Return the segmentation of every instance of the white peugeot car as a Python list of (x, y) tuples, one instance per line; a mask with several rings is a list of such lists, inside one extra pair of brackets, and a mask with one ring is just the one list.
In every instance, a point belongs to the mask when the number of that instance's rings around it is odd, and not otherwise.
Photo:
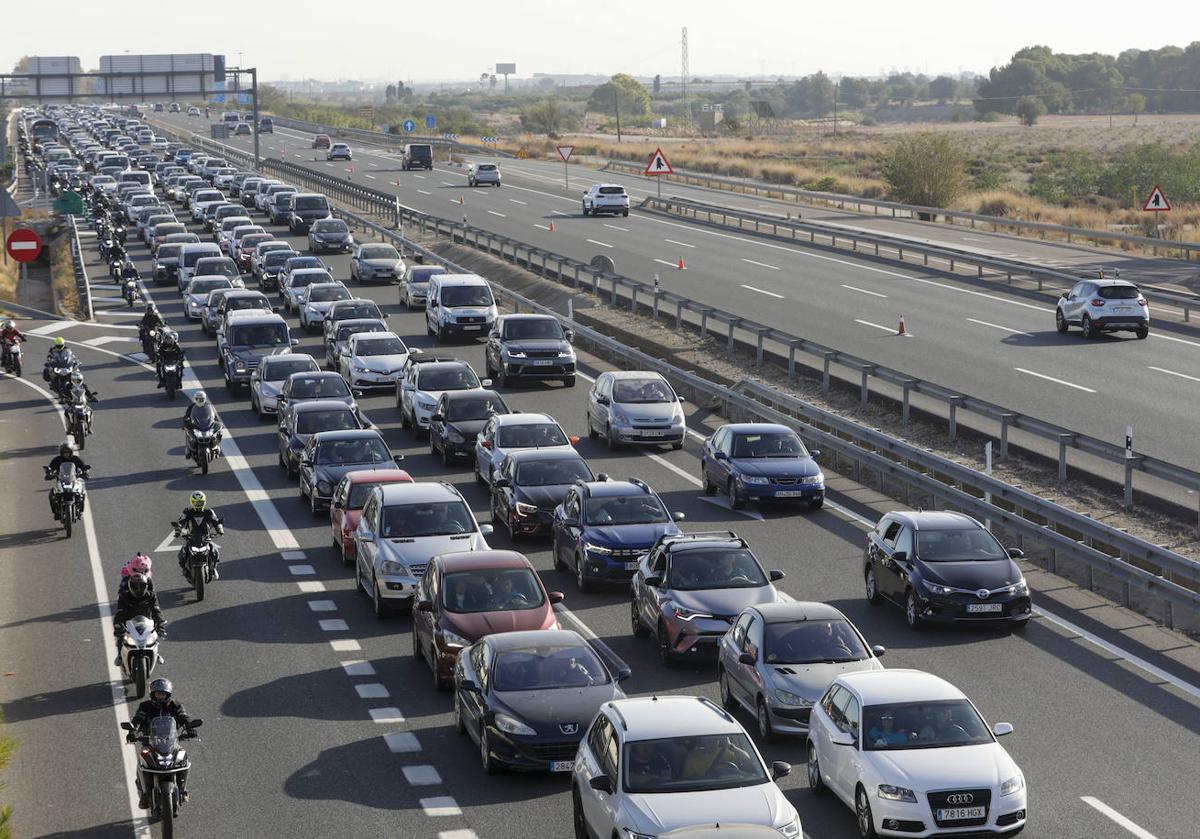
[(830, 789), (855, 812), (860, 837), (895, 836), (1011, 835), (1024, 828), (1027, 818), (1027, 799), (1024, 775), (996, 738), (1013, 732), (1012, 724), (1001, 722), (989, 728), (979, 711), (961, 691), (939, 677), (916, 670), (885, 670), (844, 674), (835, 679), (811, 713), (808, 748), (808, 784), (816, 794)]
[(772, 827), (780, 839), (798, 839), (802, 834), (799, 816), (774, 781), (792, 771), (789, 763), (775, 762), (769, 768), (742, 726), (727, 712), (706, 698), (678, 695), (665, 695), (604, 702), (576, 752), (572, 778), (574, 836), (629, 839), (651, 839), (689, 828), (719, 824)]

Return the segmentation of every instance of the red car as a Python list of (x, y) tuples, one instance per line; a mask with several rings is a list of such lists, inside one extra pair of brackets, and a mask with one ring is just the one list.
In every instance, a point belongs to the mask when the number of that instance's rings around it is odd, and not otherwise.
[(252, 258), (256, 247), (263, 242), (273, 240), (275, 235), (268, 233), (244, 235), (239, 242), (238, 251), (235, 257), (241, 269), (247, 272), (251, 270), (252, 264)]
[(331, 144), (331, 138), (325, 134), (319, 134), (314, 137), (311, 148), (323, 148), (328, 149)]
[(547, 592), (533, 566), (525, 556), (514, 551), (489, 549), (445, 554), (432, 558), (414, 595), (412, 640), (414, 658), (424, 658), (431, 668), (436, 688), (445, 689), (450, 685), (457, 656), (461, 650), (486, 635), (512, 631), (561, 629), (552, 606), (564, 599), (559, 591)]
[(413, 479), (406, 470), (400, 469), (384, 470), (362, 470), (350, 472), (344, 476), (334, 489), (330, 511), (333, 547), (340, 555), (344, 565), (353, 565), (356, 555), (352, 534), (357, 527), (363, 507), (375, 486), (394, 483), (412, 483)]

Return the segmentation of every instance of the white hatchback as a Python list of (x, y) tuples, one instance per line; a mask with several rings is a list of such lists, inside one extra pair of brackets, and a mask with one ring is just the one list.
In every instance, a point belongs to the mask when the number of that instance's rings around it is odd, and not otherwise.
[(845, 674), (834, 680), (810, 715), (808, 750), (808, 786), (817, 794), (830, 789), (855, 812), (860, 837), (895, 836), (1005, 835), (1022, 830), (1028, 817), (1024, 774), (996, 739), (1013, 731), (1012, 725), (1003, 721), (989, 728), (979, 711), (961, 691), (939, 677), (917, 670), (885, 670)]

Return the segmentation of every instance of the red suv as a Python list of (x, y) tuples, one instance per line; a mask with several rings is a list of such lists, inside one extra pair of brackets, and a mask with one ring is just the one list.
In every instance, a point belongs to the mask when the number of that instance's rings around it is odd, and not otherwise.
[(323, 148), (328, 149), (331, 144), (331, 138), (325, 134), (319, 134), (314, 137), (311, 148)]
[(388, 470), (360, 470), (351, 472), (344, 476), (334, 489), (330, 509), (330, 519), (333, 547), (340, 555), (344, 565), (353, 565), (356, 555), (353, 534), (358, 525), (362, 510), (375, 486), (396, 483), (412, 483), (413, 479), (405, 469)]

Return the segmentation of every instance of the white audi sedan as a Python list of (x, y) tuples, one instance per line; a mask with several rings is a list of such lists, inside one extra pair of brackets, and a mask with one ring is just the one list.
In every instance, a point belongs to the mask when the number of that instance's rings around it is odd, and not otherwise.
[(895, 836), (1011, 835), (1022, 830), (1027, 820), (1025, 776), (996, 738), (1013, 732), (1012, 724), (1002, 722), (989, 727), (971, 701), (955, 687), (939, 677), (917, 670), (883, 670), (839, 675), (811, 713), (808, 748), (808, 786), (817, 794), (830, 790), (855, 811), (860, 837)]

